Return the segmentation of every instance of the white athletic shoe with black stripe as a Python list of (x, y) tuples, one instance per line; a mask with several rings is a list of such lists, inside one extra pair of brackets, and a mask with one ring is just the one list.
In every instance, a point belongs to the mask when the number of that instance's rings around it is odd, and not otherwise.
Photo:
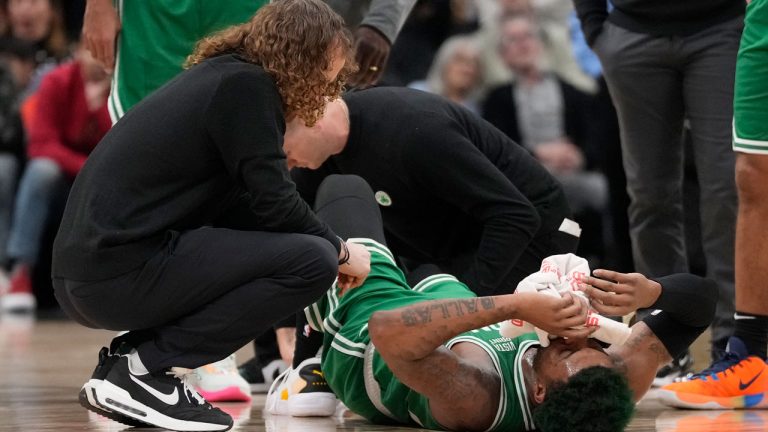
[(97, 400), (96, 392), (114, 365), (121, 356), (117, 354), (110, 354), (109, 349), (103, 346), (98, 354), (99, 358), (98, 363), (91, 377), (83, 386), (79, 394), (79, 403), (85, 408), (95, 413), (128, 426), (139, 427), (147, 426), (145, 424), (134, 419), (123, 415), (118, 412), (114, 412), (100, 405)]
[(187, 382), (190, 369), (172, 368), (153, 374), (148, 373), (136, 374), (129, 368), (129, 356), (119, 358), (105, 379), (96, 391), (97, 402), (100, 406), (147, 424), (178, 431), (226, 431), (232, 427), (233, 421), (231, 417), (219, 409), (211, 406)]

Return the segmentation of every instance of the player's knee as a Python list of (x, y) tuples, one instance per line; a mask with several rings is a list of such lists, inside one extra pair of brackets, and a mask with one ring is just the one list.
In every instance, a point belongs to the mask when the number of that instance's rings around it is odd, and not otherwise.
[(333, 195), (338, 196), (373, 196), (373, 192), (369, 184), (362, 178), (356, 175), (342, 175), (334, 174), (325, 178), (319, 187), (317, 193), (318, 197)]
[(304, 252), (306, 259), (305, 265), (301, 276), (305, 279), (316, 283), (326, 289), (332, 284), (338, 272), (338, 253), (331, 243), (322, 238), (308, 235), (304, 247)]
[(736, 167), (736, 181), (741, 205), (760, 206), (764, 206), (768, 207), (768, 202), (764, 199), (768, 191), (768, 155), (743, 154), (739, 154), (737, 158)]

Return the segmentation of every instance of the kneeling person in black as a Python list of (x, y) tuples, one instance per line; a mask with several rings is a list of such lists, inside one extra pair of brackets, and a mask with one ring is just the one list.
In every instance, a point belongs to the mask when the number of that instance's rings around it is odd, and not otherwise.
[(578, 226), (568, 219), (571, 214), (561, 186), (551, 174), (524, 149), (490, 124), (461, 107), (441, 97), (406, 88), (376, 88), (347, 94), (342, 99), (330, 103), (323, 118), (311, 128), (298, 119), (288, 123), (284, 145), (289, 164), (294, 167), (292, 174), (301, 195), (312, 204), (320, 182), (330, 174), (353, 174), (362, 177), (373, 189), (381, 209), (387, 241), (396, 256), (407, 259), (407, 264), (435, 263), (444, 271), (455, 275), (478, 295), (512, 293), (520, 280), (539, 269), (542, 259), (551, 255), (576, 251)]
[[(232, 426), (232, 418), (208, 404), (186, 384), (190, 369), (224, 358), (279, 321), (320, 297), (341, 270), (340, 282), (350, 288), (361, 284), (368, 272), (370, 254), (361, 247), (345, 244), (299, 197), (290, 179), (282, 146), (286, 118), (299, 117), (312, 124), (321, 115), (327, 99), (337, 97), (351, 68), (352, 45), (342, 19), (320, 0), (285, 0), (263, 7), (249, 22), (229, 28), (201, 42), (190, 59), (193, 66), (137, 105), (116, 124), (89, 159), (75, 181), (54, 246), (53, 279), (57, 299), (70, 316), (87, 327), (131, 331), (113, 342), (112, 352), (128, 344), (128, 356), (103, 355), (92, 379), (84, 386), (81, 402), (87, 408), (124, 423), (139, 421), (174, 430), (226, 430)], [(285, 39), (284, 28), (294, 29), (294, 38)]]

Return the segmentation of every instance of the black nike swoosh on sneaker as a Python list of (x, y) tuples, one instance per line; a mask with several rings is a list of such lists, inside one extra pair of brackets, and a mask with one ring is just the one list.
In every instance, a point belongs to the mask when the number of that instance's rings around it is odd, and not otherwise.
[(740, 379), (739, 384), (739, 388), (740, 390), (744, 390), (750, 386), (762, 373), (764, 371), (762, 370), (744, 385)]

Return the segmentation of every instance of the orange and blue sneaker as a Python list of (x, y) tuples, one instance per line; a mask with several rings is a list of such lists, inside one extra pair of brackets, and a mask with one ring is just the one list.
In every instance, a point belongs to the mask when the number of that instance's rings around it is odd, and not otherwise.
[(768, 366), (765, 361), (758, 357), (749, 355), (743, 342), (738, 337), (730, 337), (727, 350), (722, 358), (700, 373), (694, 375), (684, 381), (672, 383), (661, 388), (658, 392), (660, 402), (668, 406), (689, 409), (768, 409)]

